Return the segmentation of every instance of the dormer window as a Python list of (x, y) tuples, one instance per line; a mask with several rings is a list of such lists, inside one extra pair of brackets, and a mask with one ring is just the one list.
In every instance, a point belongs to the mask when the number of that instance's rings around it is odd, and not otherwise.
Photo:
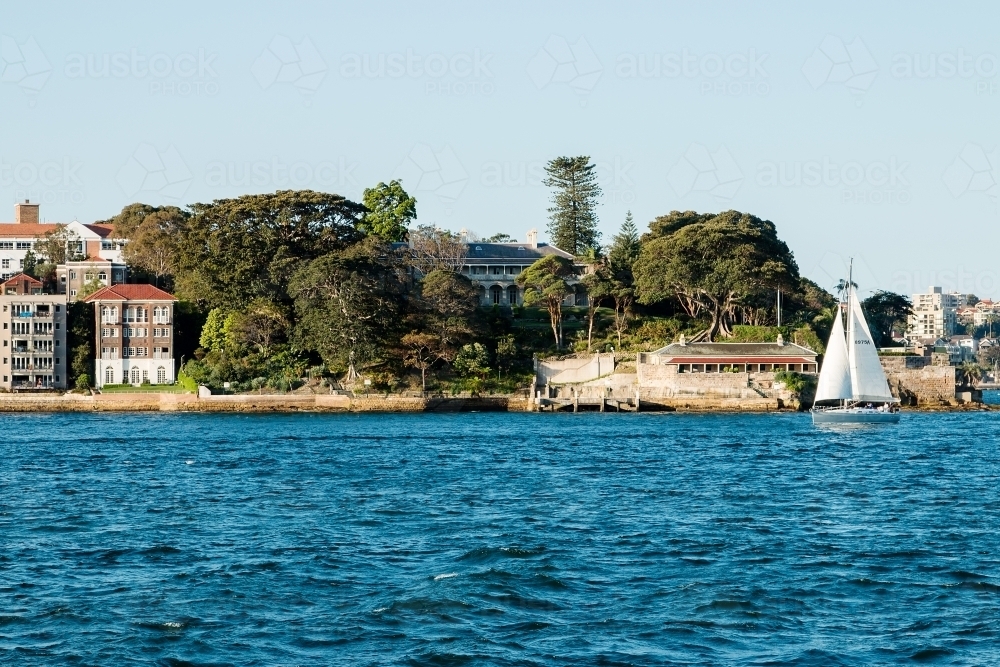
[(482, 247), (480, 246), (476, 246), (475, 248), (475, 252), (482, 252)]

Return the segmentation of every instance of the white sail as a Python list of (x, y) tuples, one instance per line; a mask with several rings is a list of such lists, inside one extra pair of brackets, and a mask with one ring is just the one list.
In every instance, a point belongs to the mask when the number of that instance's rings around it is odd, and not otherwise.
[(838, 307), (837, 314), (826, 349), (816, 391), (815, 401), (848, 399), (852, 397), (852, 386), (849, 368), (848, 353), (842, 316)]
[(877, 350), (855, 291), (851, 286), (849, 297), (848, 354), (853, 400), (886, 402), (895, 400), (891, 394), (886, 377), (879, 358)]

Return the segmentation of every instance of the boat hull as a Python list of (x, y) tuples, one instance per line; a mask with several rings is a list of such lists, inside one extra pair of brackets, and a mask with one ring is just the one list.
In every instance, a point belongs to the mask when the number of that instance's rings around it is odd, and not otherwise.
[(900, 419), (899, 412), (886, 412), (865, 408), (834, 408), (823, 410), (812, 410), (813, 423), (843, 424), (866, 423), (898, 423)]

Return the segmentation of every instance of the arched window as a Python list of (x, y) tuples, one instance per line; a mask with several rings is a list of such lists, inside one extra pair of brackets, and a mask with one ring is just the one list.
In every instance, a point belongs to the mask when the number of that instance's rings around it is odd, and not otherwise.
[(157, 384), (166, 384), (166, 372), (164, 367), (160, 366), (157, 370)]
[(118, 319), (118, 308), (116, 307), (111, 307), (110, 311), (111, 315), (111, 322), (113, 323), (117, 323)]
[(515, 286), (510, 286), (507, 288), (508, 302), (512, 306), (518, 304), (518, 288)]
[(113, 367), (109, 366), (105, 368), (104, 384), (114, 384), (114, 372)]
[(499, 305), (502, 301), (503, 293), (503, 289), (500, 285), (495, 285), (490, 288), (491, 302), (494, 305)]
[(112, 322), (110, 315), (110, 309), (106, 305), (101, 308), (101, 313), (102, 323), (108, 323)]
[(131, 370), (132, 384), (136, 385), (140, 384), (140, 371), (138, 368), (134, 368)]

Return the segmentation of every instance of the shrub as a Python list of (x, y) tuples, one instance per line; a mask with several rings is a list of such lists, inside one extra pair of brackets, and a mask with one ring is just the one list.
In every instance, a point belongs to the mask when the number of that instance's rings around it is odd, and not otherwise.
[(78, 390), (85, 391), (90, 388), (90, 380), (88, 374), (83, 373), (77, 376), (75, 383), (75, 388)]

